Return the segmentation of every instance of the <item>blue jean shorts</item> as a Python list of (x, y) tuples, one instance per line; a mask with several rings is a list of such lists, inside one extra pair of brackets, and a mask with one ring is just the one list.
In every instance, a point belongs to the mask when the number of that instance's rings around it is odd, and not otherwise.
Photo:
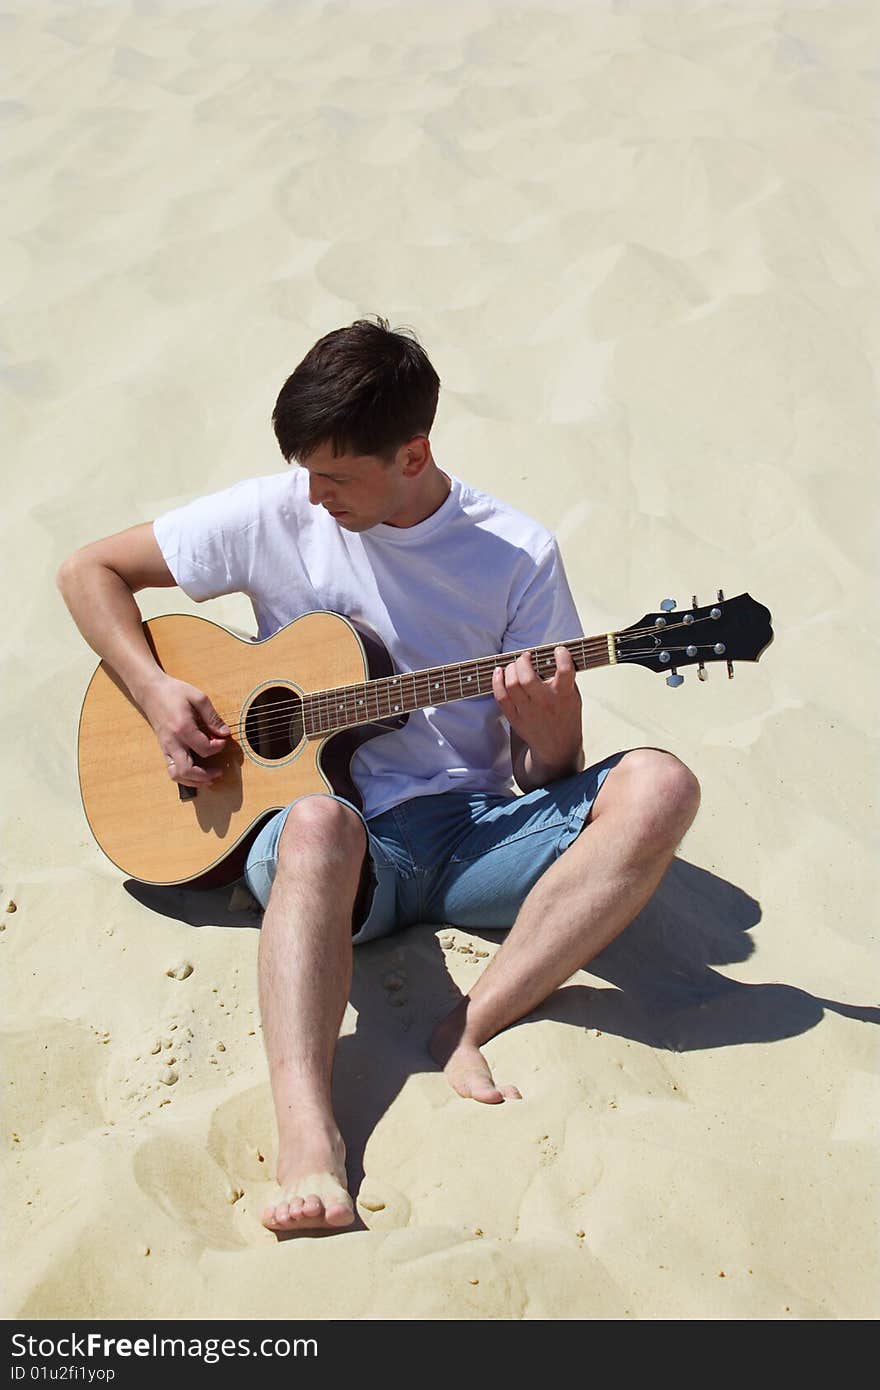
[[(415, 797), (366, 820), (354, 804), (339, 796), (332, 797), (355, 810), (366, 828), (368, 852), (353, 918), (353, 944), (364, 944), (416, 923), (450, 924), (466, 928), (509, 929), (531, 887), (582, 831), (604, 778), (624, 754), (619, 753), (583, 771), (520, 796), (458, 791)], [(265, 909), (275, 875), (280, 835), (293, 802), (271, 818), (258, 834), (248, 854), (243, 881)]]

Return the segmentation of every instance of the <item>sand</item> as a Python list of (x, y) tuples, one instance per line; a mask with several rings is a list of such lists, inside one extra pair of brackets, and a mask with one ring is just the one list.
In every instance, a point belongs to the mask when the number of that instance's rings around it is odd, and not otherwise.
[[(520, 3), (70, 4), (17, 0), (6, 8), (4, 312), (6, 447), (2, 544), (5, 567), (3, 912), (7, 1316), (39, 1318), (860, 1319), (876, 1317), (877, 978), (871, 697), (877, 690), (875, 425), (877, 12), (869, 3)], [(53, 585), (57, 564), (75, 547), (245, 477), (282, 468), (268, 420), (280, 383), (321, 334), (374, 312), (418, 331), (444, 383), (432, 441), (437, 462), (555, 528), (587, 632), (626, 627), (669, 595), (683, 604), (748, 591), (772, 610), (777, 638), (760, 662), (673, 690), (647, 671), (607, 670), (580, 677), (590, 760), (639, 743), (672, 749), (700, 776), (704, 805), (657, 897), (615, 946), (486, 1050), (499, 1079), (520, 1085), (525, 1102), (485, 1108), (456, 1097), (424, 1054), (429, 1027), (498, 947), (499, 935), (423, 926), (359, 951), (335, 1080), (361, 1220), (349, 1233), (277, 1242), (258, 1222), (271, 1183), (275, 1136), (256, 996), (257, 919), (244, 903), (128, 884), (91, 840), (79, 802), (75, 757), (77, 714), (94, 662)], [(238, 596), (197, 608), (175, 590), (141, 594), (144, 614), (189, 610), (252, 631), (250, 605)]]

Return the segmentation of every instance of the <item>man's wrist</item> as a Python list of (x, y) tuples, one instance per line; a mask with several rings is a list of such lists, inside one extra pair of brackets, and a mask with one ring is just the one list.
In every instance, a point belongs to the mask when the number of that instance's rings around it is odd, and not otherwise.
[(131, 694), (138, 706), (143, 710), (151, 695), (168, 680), (168, 674), (157, 664), (154, 669), (148, 670), (137, 678), (133, 678), (129, 688)]
[(551, 762), (542, 759), (528, 746), (523, 748), (514, 771), (517, 784), (525, 791), (532, 790), (583, 770), (585, 766), (585, 755), (582, 743), (568, 758)]

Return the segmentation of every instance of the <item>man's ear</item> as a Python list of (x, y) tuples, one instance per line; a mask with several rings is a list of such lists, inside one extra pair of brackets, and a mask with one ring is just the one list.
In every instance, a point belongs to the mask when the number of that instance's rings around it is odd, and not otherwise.
[(431, 460), (431, 453), (430, 444), (427, 436), (414, 436), (402, 449), (407, 451), (405, 467), (403, 471), (406, 476), (417, 476), (421, 473)]

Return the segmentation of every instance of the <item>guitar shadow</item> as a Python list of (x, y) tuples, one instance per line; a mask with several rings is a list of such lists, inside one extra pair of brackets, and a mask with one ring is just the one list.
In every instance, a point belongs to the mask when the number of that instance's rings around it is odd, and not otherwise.
[[(880, 1024), (880, 1008), (841, 1003), (780, 982), (746, 984), (721, 975), (714, 967), (743, 963), (755, 953), (751, 932), (762, 918), (757, 900), (713, 873), (676, 858), (649, 904), (617, 939), (589, 963), (589, 974), (606, 982), (605, 987), (568, 983), (513, 1028), (527, 1028), (544, 1019), (595, 1030), (663, 1050), (679, 1052), (779, 1041), (806, 1032), (821, 1021), (826, 1010), (861, 1022)], [(349, 1175), (355, 1192), (362, 1181), (364, 1152), (371, 1133), (411, 1075), (437, 1069), (425, 1048), (432, 1026), (456, 1004), (435, 925), (419, 925), (356, 949), (351, 1001), (359, 1017), (355, 1033), (340, 1038), (334, 1071), (334, 1105), (348, 1148)], [(207, 891), (149, 886), (128, 880), (125, 889), (148, 909), (194, 926), (259, 927), (260, 915), (241, 893), (230, 902), (230, 887)], [(390, 1008), (383, 981), (390, 968), (402, 973), (415, 1010)], [(467, 929), (469, 939), (501, 942), (505, 932)]]
[(148, 884), (129, 878), (123, 884), (124, 890), (144, 907), (158, 915), (195, 927), (259, 928), (261, 918), (260, 910), (247, 891), (237, 885), (229, 885), (208, 889), (189, 888), (184, 885), (170, 886)]

